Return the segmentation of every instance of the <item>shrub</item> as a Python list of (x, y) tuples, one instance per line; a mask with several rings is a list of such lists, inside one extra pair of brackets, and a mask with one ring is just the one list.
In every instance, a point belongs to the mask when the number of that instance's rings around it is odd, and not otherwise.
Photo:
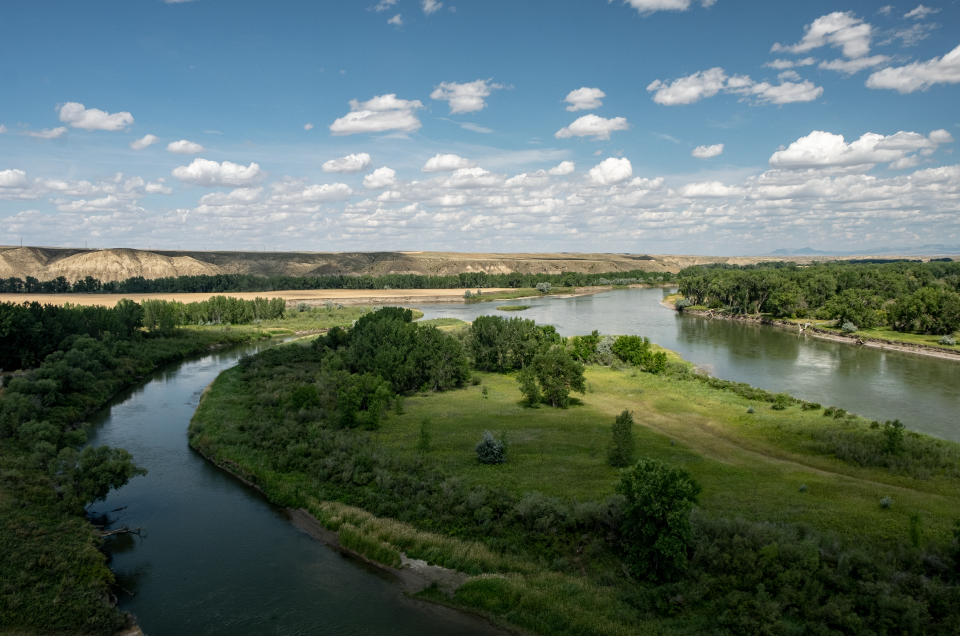
[(585, 393), (584, 367), (561, 348), (555, 347), (545, 352), (537, 354), (528, 366), (521, 371), (517, 376), (521, 392), (531, 406), (543, 401), (554, 407), (566, 408), (569, 404), (571, 390), (583, 394)]
[(938, 340), (939, 344), (944, 345), (952, 346), (956, 344), (955, 339), (950, 335), (944, 335)]
[(617, 338), (611, 349), (620, 359), (642, 368), (646, 371), (657, 374), (662, 372), (666, 369), (667, 357), (665, 351), (653, 352), (649, 338), (637, 336), (622, 336)]
[(310, 309), (309, 305), (305, 302), (301, 302), (296, 305), (296, 307), (297, 311), (301, 313), (306, 312)]
[(685, 572), (688, 564), (688, 552), (692, 539), (690, 513), (702, 488), (684, 469), (670, 468), (658, 460), (643, 459), (621, 473), (621, 480), (616, 489), (625, 499), (622, 509), (621, 545), (629, 570), (634, 577), (656, 582), (673, 580)]
[(473, 293), (469, 290), (466, 290), (464, 293), (464, 298), (467, 299), (471, 298), (472, 294)]
[(332, 301), (328, 300), (325, 303), (325, 309), (329, 311), (333, 309), (334, 308), (334, 304)]
[(542, 282), (536, 285), (536, 290), (542, 293), (546, 293), (550, 291), (552, 287), (550, 283)]
[(843, 332), (849, 333), (853, 333), (858, 331), (858, 327), (851, 322), (847, 321), (842, 324), (841, 328)]
[(903, 449), (904, 425), (898, 418), (892, 421), (886, 421), (883, 425), (883, 432), (885, 439), (885, 444), (884, 448), (885, 452), (895, 455), (901, 453)]
[(499, 464), (506, 462), (506, 447), (503, 441), (496, 440), (490, 431), (485, 431), (481, 440), (476, 446), (476, 452), (478, 461), (483, 464)]
[(883, 509), (888, 509), (892, 506), (893, 500), (889, 497), (885, 497), (880, 500), (880, 507)]
[(633, 430), (634, 421), (630, 410), (625, 410), (617, 416), (612, 426), (612, 441), (608, 455), (608, 463), (615, 467), (626, 467), (632, 462), (635, 445)]
[(775, 410), (784, 410), (792, 403), (793, 399), (786, 393), (779, 393), (775, 395), (775, 399), (773, 405), (770, 407)]
[(688, 298), (681, 298), (673, 304), (678, 311), (682, 311), (687, 308), (691, 307), (694, 303)]

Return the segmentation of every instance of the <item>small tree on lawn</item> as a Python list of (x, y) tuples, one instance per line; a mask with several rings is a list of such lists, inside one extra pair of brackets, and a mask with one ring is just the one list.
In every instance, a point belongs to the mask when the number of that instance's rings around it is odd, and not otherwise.
[(530, 363), (518, 376), (521, 391), (531, 405), (543, 401), (554, 407), (567, 407), (569, 403), (569, 393), (573, 391), (585, 394), (585, 381), (583, 375), (583, 365), (575, 360), (565, 351), (557, 346), (547, 351), (537, 354)]
[(655, 582), (672, 581), (686, 570), (688, 562), (687, 554), (692, 538), (690, 512), (701, 490), (701, 486), (685, 470), (669, 467), (657, 460), (641, 459), (633, 466), (622, 471), (621, 480), (615, 490), (626, 498), (622, 510), (621, 545), (628, 568), (634, 577)]
[(608, 463), (612, 466), (621, 468), (629, 466), (632, 461), (635, 447), (633, 431), (634, 420), (630, 411), (626, 410), (617, 416), (612, 427), (612, 441), (608, 456)]

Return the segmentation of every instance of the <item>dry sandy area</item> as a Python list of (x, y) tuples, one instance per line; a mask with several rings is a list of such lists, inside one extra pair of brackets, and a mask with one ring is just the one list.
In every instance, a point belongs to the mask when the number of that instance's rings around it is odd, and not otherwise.
[[(35, 301), (44, 304), (71, 304), (113, 306), (120, 298), (127, 298), (139, 302), (149, 299), (175, 300), (187, 303), (203, 301), (217, 295), (224, 295), (249, 300), (259, 297), (273, 298), (280, 297), (286, 300), (288, 305), (303, 302), (313, 305), (320, 305), (329, 300), (345, 304), (363, 304), (445, 302), (463, 301), (464, 289), (426, 289), (398, 290), (292, 290), (265, 292), (238, 292), (217, 294), (205, 293), (135, 294), (0, 294), (0, 302), (11, 302), (18, 303)], [(513, 291), (506, 288), (493, 288), (484, 290), (488, 292)]]

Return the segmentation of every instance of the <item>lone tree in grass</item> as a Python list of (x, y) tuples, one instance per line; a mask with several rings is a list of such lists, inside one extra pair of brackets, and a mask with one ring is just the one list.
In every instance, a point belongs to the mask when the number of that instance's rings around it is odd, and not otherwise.
[(585, 394), (585, 381), (583, 376), (584, 366), (575, 360), (565, 351), (557, 346), (547, 351), (537, 354), (527, 366), (517, 376), (521, 391), (532, 407), (543, 401), (554, 407), (566, 408), (569, 404), (569, 393), (573, 391)]
[(506, 445), (503, 440), (496, 440), (490, 431), (485, 431), (481, 440), (476, 446), (477, 459), (480, 463), (487, 464), (499, 464), (506, 462)]
[(622, 510), (621, 545), (629, 571), (636, 578), (659, 582), (674, 580), (686, 570), (688, 563), (687, 553), (692, 539), (692, 532), (689, 517), (702, 487), (684, 470), (669, 467), (657, 460), (641, 459), (632, 467), (621, 472), (621, 480), (615, 490), (626, 498)]
[(634, 420), (630, 411), (626, 410), (617, 416), (612, 427), (612, 441), (608, 456), (608, 463), (612, 466), (621, 468), (628, 466), (632, 463), (635, 446), (633, 431)]

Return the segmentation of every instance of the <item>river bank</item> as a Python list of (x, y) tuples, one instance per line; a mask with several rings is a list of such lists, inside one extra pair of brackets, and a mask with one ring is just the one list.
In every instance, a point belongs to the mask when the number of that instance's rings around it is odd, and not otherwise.
[[(801, 333), (808, 333), (817, 338), (845, 344), (902, 352), (960, 362), (960, 349), (903, 341), (882, 339), (859, 333), (848, 334), (822, 328), (810, 323), (779, 319), (757, 314), (732, 314), (706, 309), (692, 309), (686, 308), (681, 313), (714, 319), (766, 325)], [(680, 312), (668, 297), (660, 301), (661, 306)]]

